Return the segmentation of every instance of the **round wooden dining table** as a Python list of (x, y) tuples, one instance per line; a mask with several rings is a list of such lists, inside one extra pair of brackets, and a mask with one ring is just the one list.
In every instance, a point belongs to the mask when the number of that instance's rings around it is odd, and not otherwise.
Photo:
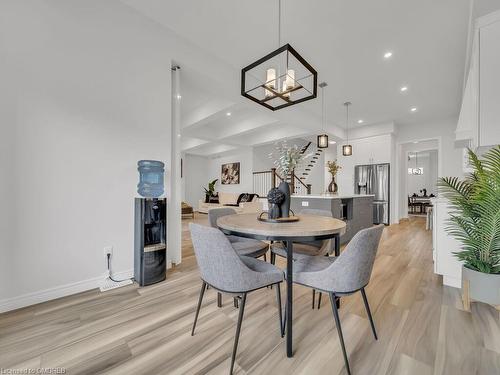
[(293, 357), (293, 339), (292, 328), (293, 306), (293, 242), (306, 242), (319, 240), (334, 239), (335, 244), (334, 248), (335, 256), (340, 255), (340, 236), (345, 233), (346, 223), (341, 220), (322, 216), (310, 215), (299, 215), (299, 220), (294, 222), (276, 223), (265, 222), (258, 220), (258, 214), (254, 213), (248, 214), (237, 214), (220, 217), (217, 221), (217, 225), (225, 234), (261, 240), (278, 241), (285, 241), (287, 254), (286, 263), (287, 276), (286, 281), (287, 296), (286, 303), (286, 345), (287, 357)]

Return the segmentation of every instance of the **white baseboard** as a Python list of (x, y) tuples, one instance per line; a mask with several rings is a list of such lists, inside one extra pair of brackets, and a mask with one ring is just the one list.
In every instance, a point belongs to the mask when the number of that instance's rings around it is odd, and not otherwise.
[(461, 278), (452, 277), (443, 275), (443, 285), (453, 287), (460, 289), (461, 289), (462, 285), (461, 284), (462, 281)]
[[(0, 300), (0, 313), (9, 311), (28, 306), (67, 296), (93, 289), (100, 288), (106, 277), (106, 273), (101, 276), (89, 279), (34, 292), (11, 298)], [(113, 273), (113, 277), (119, 279), (132, 278), (134, 274), (133, 269)]]

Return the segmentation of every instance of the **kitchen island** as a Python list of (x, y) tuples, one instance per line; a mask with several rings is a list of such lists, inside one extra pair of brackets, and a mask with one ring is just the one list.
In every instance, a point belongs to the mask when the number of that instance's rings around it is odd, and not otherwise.
[(299, 214), (302, 209), (321, 209), (331, 211), (334, 218), (340, 219), (346, 221), (346, 230), (345, 234), (341, 236), (341, 243), (343, 244), (349, 241), (359, 230), (373, 226), (373, 203), (374, 195), (351, 194), (349, 195), (291, 195), (291, 208), (295, 214)]

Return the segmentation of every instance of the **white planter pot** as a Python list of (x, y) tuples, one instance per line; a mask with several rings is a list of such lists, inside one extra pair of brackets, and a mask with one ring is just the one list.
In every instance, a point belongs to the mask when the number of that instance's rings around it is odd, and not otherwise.
[(464, 307), (469, 310), (471, 300), (486, 303), (495, 306), (500, 306), (500, 274), (487, 274), (470, 269), (463, 266), (462, 269), (462, 288)]

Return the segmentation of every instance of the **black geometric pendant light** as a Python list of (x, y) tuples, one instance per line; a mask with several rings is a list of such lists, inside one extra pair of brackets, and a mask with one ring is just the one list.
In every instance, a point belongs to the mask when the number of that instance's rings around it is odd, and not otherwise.
[[(241, 95), (274, 111), (283, 108), (315, 98), (317, 95), (317, 72), (290, 44), (286, 44), (242, 69), (241, 76)], [(278, 46), (281, 46), (281, 0), (278, 0), (279, 4), (278, 29)]]

